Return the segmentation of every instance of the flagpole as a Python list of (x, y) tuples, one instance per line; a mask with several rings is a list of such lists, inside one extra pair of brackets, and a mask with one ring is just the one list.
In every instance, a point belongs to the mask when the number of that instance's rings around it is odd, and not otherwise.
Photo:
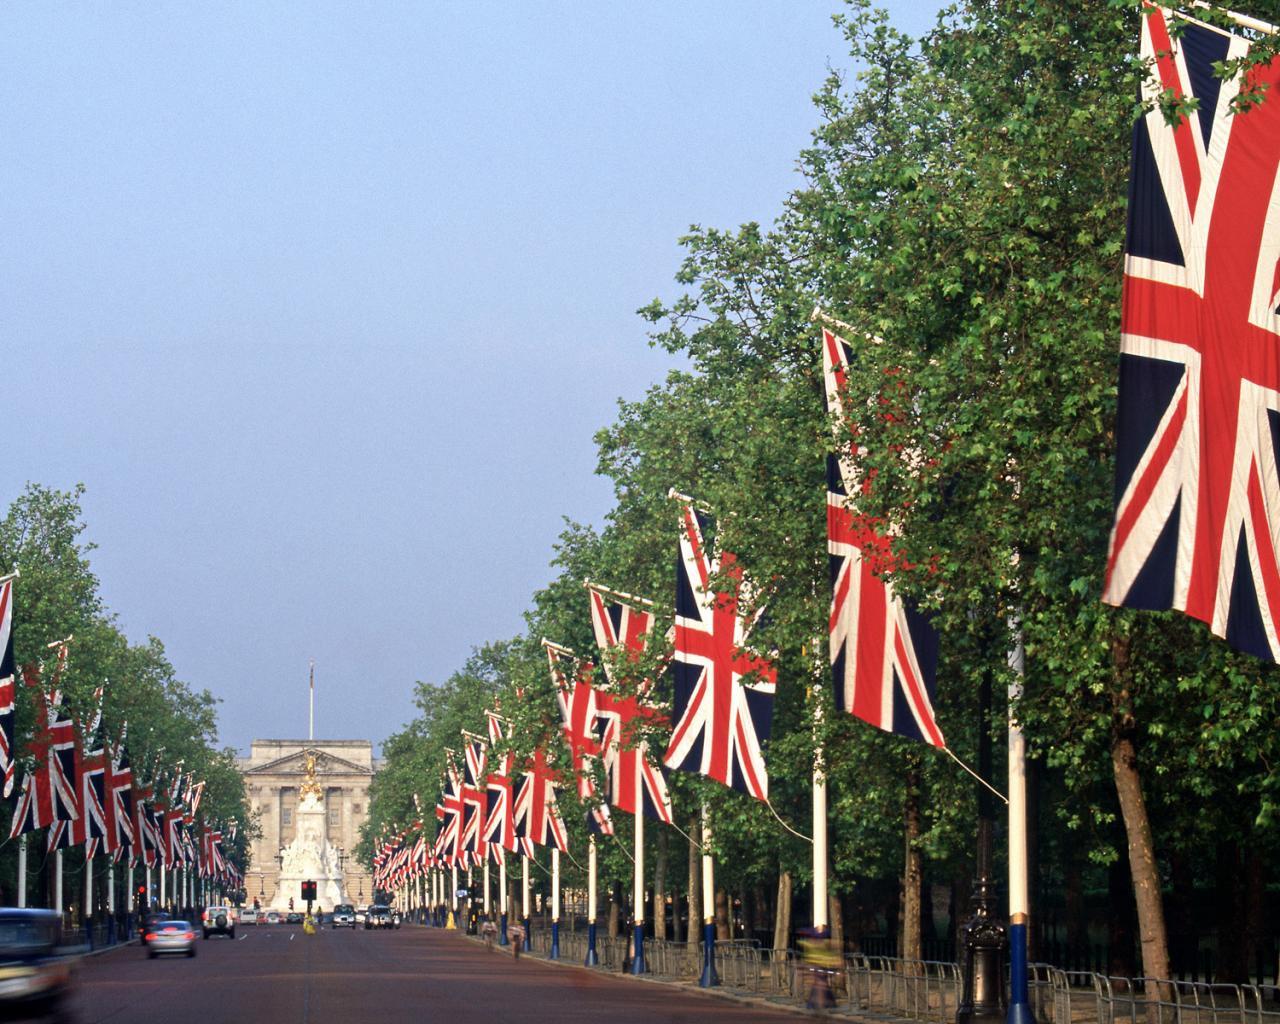
[(524, 933), (523, 943), (521, 951), (526, 952), (530, 950), (530, 915), (530, 879), (529, 875), (530, 865), (530, 860), (529, 856), (524, 856), (522, 868), (522, 922)]
[(559, 942), (560, 900), (560, 850), (553, 845), (551, 852), (552, 882), (552, 907), (551, 942), (548, 959), (557, 961), (560, 957)]
[(505, 946), (510, 943), (507, 935), (508, 917), (508, 889), (506, 867), (507, 856), (505, 852), (499, 863), (499, 898), (500, 920), (499, 937), (498, 941), (500, 946)]
[(451, 890), (449, 896), (449, 913), (446, 922), (446, 929), (452, 930), (457, 928), (455, 919), (455, 915), (457, 907), (457, 902), (458, 876), (456, 860), (451, 866)]
[(491, 909), (490, 875), (489, 864), (489, 855), (487, 851), (486, 852), (483, 868), (483, 910), (486, 920), (490, 917)]
[(715, 912), (714, 867), (711, 851), (712, 834), (708, 809), (704, 800), (701, 811), (702, 825), (702, 864), (703, 912), (704, 918), (703, 935), (704, 955), (703, 970), (699, 980), (699, 986), (704, 988), (719, 986), (719, 981), (715, 968), (715, 949), (716, 935)]
[(1027, 964), (1029, 910), (1025, 760), (1025, 740), (1016, 715), (1016, 705), (1021, 696), (1025, 667), (1025, 653), (1020, 624), (1014, 622), (1014, 647), (1009, 651), (1008, 660), (1012, 673), (1008, 689), (1008, 806), (1009, 828), (1009, 901), (1010, 999), (1007, 1018), (1008, 1024), (1032, 1024), (1033, 1018), (1029, 1002)]
[(642, 767), (643, 761), (642, 751), (637, 751), (634, 761), (634, 786), (636, 804), (634, 818), (634, 857), (633, 904), (634, 912), (633, 953), (631, 973), (638, 976), (646, 973), (644, 949), (645, 885), (644, 846), (644, 808)]
[(86, 856), (85, 861), (85, 903), (82, 916), (89, 929), (90, 940), (89, 944), (92, 948), (92, 924), (94, 907), (93, 858)]
[[(815, 747), (812, 790), (813, 840), (813, 928), (820, 937), (829, 932), (828, 859), (828, 842), (827, 787), (825, 776), (824, 751), (819, 742)], [(823, 688), (815, 681), (813, 692), (815, 700), (814, 719), (815, 733), (819, 733), (823, 719)]]
[(598, 910), (597, 895), (597, 849), (595, 835), (589, 835), (588, 860), (588, 912), (587, 945), (585, 966), (598, 966), (597, 943), (597, 914)]
[(18, 851), (18, 887), (17, 904), (19, 908), (25, 908), (27, 904), (27, 874), (28, 840), (27, 834), (20, 835)]
[(59, 915), (59, 920), (62, 921), (63, 907), (63, 851), (59, 848), (55, 853), (55, 891), (54, 895), (55, 907)]

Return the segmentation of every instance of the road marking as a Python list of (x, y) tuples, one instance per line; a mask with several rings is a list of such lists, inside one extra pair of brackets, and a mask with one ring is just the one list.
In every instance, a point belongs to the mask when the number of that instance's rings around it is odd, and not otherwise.
[(241, 935), (238, 941), (243, 941), (249, 937), (246, 935)]
[(291, 933), (289, 937), (290, 941), (294, 941), (293, 940), (295, 936), (294, 933)]

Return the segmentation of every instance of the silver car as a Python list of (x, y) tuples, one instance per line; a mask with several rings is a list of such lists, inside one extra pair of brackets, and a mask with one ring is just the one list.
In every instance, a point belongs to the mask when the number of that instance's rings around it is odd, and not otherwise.
[(196, 932), (191, 923), (181, 920), (158, 921), (145, 935), (149, 958), (154, 958), (162, 954), (181, 954), (191, 958), (196, 955)]

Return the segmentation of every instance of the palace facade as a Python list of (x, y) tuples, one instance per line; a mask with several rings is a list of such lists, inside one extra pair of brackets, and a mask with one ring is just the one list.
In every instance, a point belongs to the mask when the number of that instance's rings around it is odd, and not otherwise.
[(316, 781), (323, 791), (327, 843), (341, 852), (347, 899), (353, 903), (367, 903), (372, 897), (371, 877), (352, 855), (369, 811), (369, 786), (380, 765), (374, 758), (370, 740), (313, 740), (263, 739), (252, 741), (249, 757), (238, 759), (251, 809), (257, 814), (263, 836), (252, 845), (245, 883), (248, 903), (258, 899), (265, 908), (276, 891), (281, 868), (280, 853), (295, 839), (300, 786), (306, 778), (307, 754), (314, 755)]

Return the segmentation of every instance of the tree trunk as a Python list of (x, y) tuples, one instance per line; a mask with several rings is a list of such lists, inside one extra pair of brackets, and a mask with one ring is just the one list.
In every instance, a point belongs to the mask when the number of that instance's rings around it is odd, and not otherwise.
[(717, 941), (729, 941), (732, 937), (729, 913), (729, 902), (726, 890), (722, 887), (717, 887), (715, 894), (715, 917)]
[(668, 831), (664, 828), (659, 830), (654, 867), (653, 918), (654, 938), (665, 939), (667, 915), (666, 904), (666, 870), (668, 851)]
[(906, 775), (905, 824), (904, 832), (905, 846), (900, 955), (903, 959), (922, 960), (922, 939), (921, 928), (923, 876), (922, 867), (922, 856), (917, 845), (920, 834), (919, 773), (912, 768)]
[(1155, 856), (1153, 835), (1141, 785), (1133, 736), (1136, 728), (1128, 690), (1130, 643), (1128, 637), (1115, 639), (1112, 650), (1116, 689), (1113, 696), (1112, 761), (1116, 789), (1128, 842), (1128, 856), (1138, 917), (1143, 973), (1147, 978), (1166, 979), (1170, 977), (1167, 936), (1162, 899), (1161, 881)]
[(620, 931), (619, 925), (623, 896), (621, 882), (616, 880), (611, 883), (610, 891), (611, 895), (608, 918), (607, 933), (610, 937), (616, 937)]
[(1244, 883), (1245, 899), (1244, 924), (1246, 944), (1246, 983), (1251, 969), (1256, 964), (1258, 970), (1257, 985), (1264, 984), (1262, 959), (1260, 953), (1263, 943), (1263, 906), (1265, 890), (1263, 862), (1255, 847), (1251, 846), (1246, 858)]
[(781, 871), (779, 877), (776, 906), (773, 945), (775, 949), (784, 950), (788, 948), (791, 930), (792, 900), (792, 877), (790, 871)]
[(695, 841), (689, 843), (688, 866), (688, 913), (686, 941), (692, 945), (701, 941), (702, 914), (701, 907), (701, 890), (700, 851), (701, 828), (700, 821), (696, 816), (690, 823), (688, 833)]
[(1217, 846), (1215, 860), (1217, 911), (1217, 940), (1218, 952), (1212, 981), (1218, 983), (1240, 984), (1247, 981), (1246, 918), (1244, 903), (1245, 893), (1239, 844), (1232, 841), (1220, 841)]
[(828, 910), (829, 932), (834, 948), (843, 954), (844, 946), (844, 925), (843, 898), (833, 890), (829, 890), (828, 897)]

